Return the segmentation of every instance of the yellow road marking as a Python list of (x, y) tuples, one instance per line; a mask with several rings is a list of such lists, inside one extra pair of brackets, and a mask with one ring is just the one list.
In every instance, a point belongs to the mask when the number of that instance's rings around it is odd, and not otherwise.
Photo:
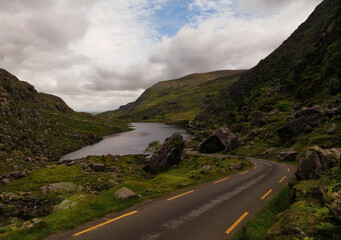
[(195, 191), (196, 190), (190, 190), (192, 191), (186, 192), (184, 193), (170, 198), (166, 200), (168, 200), (169, 201), (182, 196), (186, 195)]
[(287, 171), (290, 172), (290, 170), (291, 169), (287, 168)]
[(272, 191), (272, 189), (270, 189), (265, 195), (261, 197), (262, 200), (266, 198)]
[(245, 172), (240, 173), (241, 175), (247, 173), (249, 171), (245, 171)]
[(252, 169), (256, 169), (258, 167), (256, 166)]
[(281, 163), (285, 166), (288, 166), (284, 163)]
[(231, 233), (236, 226), (250, 213), (246, 212), (231, 226), (225, 233), (227, 234)]
[(214, 184), (218, 183), (225, 180), (229, 179), (229, 177), (225, 177), (227, 178), (224, 178), (214, 182)]
[(138, 212), (139, 211), (132, 211), (132, 212), (122, 215), (116, 218), (112, 219), (100, 224), (93, 227), (89, 228), (85, 230), (72, 235), (73, 237), (74, 235), (74, 237), (90, 231), (105, 225), (112, 222), (116, 221), (123, 218), (134, 214)]
[(278, 182), (280, 183), (287, 177), (285, 176)]

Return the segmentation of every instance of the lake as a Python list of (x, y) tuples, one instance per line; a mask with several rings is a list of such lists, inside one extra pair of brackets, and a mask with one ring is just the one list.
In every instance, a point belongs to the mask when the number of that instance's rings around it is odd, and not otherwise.
[(184, 138), (186, 140), (190, 139), (191, 135), (187, 133), (185, 129), (172, 125), (168, 125), (160, 123), (132, 123), (131, 126), (134, 130), (127, 132), (120, 133), (104, 137), (104, 139), (96, 144), (90, 145), (71, 153), (62, 156), (61, 160), (70, 159), (76, 159), (85, 157), (91, 155), (105, 155), (109, 154), (114, 155), (139, 154), (143, 154), (145, 149), (151, 141), (158, 141), (162, 144), (166, 138), (171, 136), (175, 132), (179, 132)]

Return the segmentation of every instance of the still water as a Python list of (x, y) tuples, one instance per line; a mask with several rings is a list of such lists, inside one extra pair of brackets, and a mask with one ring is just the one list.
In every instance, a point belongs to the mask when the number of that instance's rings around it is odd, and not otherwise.
[(160, 123), (132, 123), (131, 127), (135, 129), (133, 131), (120, 133), (105, 137), (103, 140), (95, 144), (87, 146), (74, 152), (62, 156), (61, 160), (70, 159), (75, 159), (85, 157), (89, 155), (105, 155), (110, 154), (114, 155), (137, 154), (141, 154), (151, 141), (158, 141), (162, 144), (165, 138), (169, 137), (175, 132), (179, 132), (184, 138), (186, 140), (190, 139), (191, 135), (189, 134), (183, 129), (173, 125), (167, 125)]

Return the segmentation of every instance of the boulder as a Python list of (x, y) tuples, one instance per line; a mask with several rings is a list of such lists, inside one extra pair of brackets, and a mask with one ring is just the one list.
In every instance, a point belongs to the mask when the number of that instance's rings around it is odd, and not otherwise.
[(90, 163), (90, 168), (95, 171), (101, 172), (105, 171), (106, 164), (100, 163)]
[(330, 210), (336, 221), (340, 224), (341, 224), (341, 199), (336, 199), (338, 200), (333, 201), (330, 207)]
[(296, 151), (292, 150), (285, 150), (287, 151), (280, 152), (278, 156), (278, 160), (281, 161), (296, 161), (296, 158), (298, 153)]
[(134, 197), (135, 197), (138, 195), (128, 188), (124, 187), (123, 187), (121, 188), (114, 193), (115, 198), (122, 200), (128, 199)]
[(237, 162), (230, 165), (230, 170), (232, 171), (241, 169), (243, 167), (243, 163), (241, 162)]
[(315, 107), (307, 108), (303, 108), (300, 110), (295, 114), (295, 119), (292, 120), (287, 123), (282, 127), (277, 130), (277, 132), (281, 138), (287, 138), (285, 139), (291, 138), (300, 134), (304, 132), (310, 131), (318, 124), (324, 120), (325, 120), (325, 111), (321, 108), (317, 106), (313, 106)]
[(321, 177), (323, 171), (325, 171), (336, 165), (336, 161), (340, 161), (341, 148), (322, 149), (316, 146), (308, 149), (308, 150), (302, 157), (299, 162), (296, 174), (297, 178), (303, 180), (312, 179), (316, 179)]
[(301, 118), (291, 120), (291, 121), (287, 123), (282, 127), (277, 130), (277, 132), (281, 138), (289, 139), (300, 134), (304, 132), (308, 129), (310, 128), (309, 122), (303, 117), (299, 117)]
[(61, 183), (56, 183), (50, 184), (46, 186), (41, 187), (40, 190), (45, 194), (52, 192), (58, 191), (67, 192), (79, 191), (82, 190), (82, 187), (75, 184), (71, 182), (59, 182)]
[(315, 126), (320, 122), (324, 120), (324, 110), (318, 106), (312, 106), (314, 107), (307, 108), (303, 108), (300, 110), (295, 114), (295, 118), (297, 118), (304, 117), (307, 122), (308, 122), (310, 126)]
[(231, 135), (230, 133), (227, 140), (227, 144), (225, 146), (225, 151), (229, 152), (237, 148), (241, 145), (240, 142), (238, 135), (237, 133), (236, 135), (231, 133)]
[(340, 128), (340, 127), (335, 124), (334, 123), (328, 131), (328, 134), (331, 135), (335, 135), (336, 133)]
[(240, 146), (240, 143), (238, 135), (233, 134), (227, 127), (221, 127), (213, 132), (213, 134), (203, 141), (198, 145), (198, 150), (201, 152), (205, 153), (209, 153), (218, 152), (223, 150), (230, 151)]
[(181, 156), (183, 152), (183, 150), (185, 146), (185, 142), (182, 137), (180, 133), (174, 133), (171, 137), (166, 139), (166, 140), (158, 150), (147, 160), (147, 164), (143, 167), (144, 170), (148, 172), (157, 172), (166, 170), (173, 166), (178, 164), (181, 160)]

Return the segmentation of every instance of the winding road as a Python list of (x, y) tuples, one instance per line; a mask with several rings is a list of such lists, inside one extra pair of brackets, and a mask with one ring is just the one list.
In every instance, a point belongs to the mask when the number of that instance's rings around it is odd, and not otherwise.
[[(111, 214), (102, 219), (95, 220), (71, 230), (50, 236), (46, 240), (69, 239), (78, 240), (156, 240), (160, 239), (165, 240), (214, 240), (229, 239), (232, 234), (248, 220), (252, 218), (274, 195), (280, 191), (294, 174), (296, 170), (294, 166), (255, 158), (247, 158), (253, 163), (253, 167), (246, 171), (180, 191), (165, 197), (140, 203), (122, 212)], [(225, 155), (209, 154), (209, 156), (220, 157), (226, 157)], [(198, 153), (188, 152), (194, 154)]]

